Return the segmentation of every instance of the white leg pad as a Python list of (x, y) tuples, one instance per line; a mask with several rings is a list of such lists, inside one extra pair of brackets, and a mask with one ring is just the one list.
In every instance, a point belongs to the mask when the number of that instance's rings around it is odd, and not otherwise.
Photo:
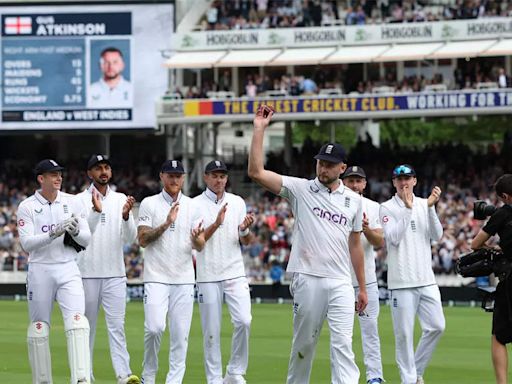
[(65, 330), (67, 342), (68, 356), (69, 363), (71, 374), (71, 384), (84, 383), (91, 383), (90, 376), (91, 368), (89, 342), (89, 334), (90, 332), (89, 323), (86, 317), (83, 314), (77, 313), (64, 320)]
[(29, 324), (27, 335), (27, 339), (29, 354), (29, 359), (32, 370), (33, 384), (52, 384), (51, 358), (49, 344), (49, 325), (45, 322), (37, 321)]

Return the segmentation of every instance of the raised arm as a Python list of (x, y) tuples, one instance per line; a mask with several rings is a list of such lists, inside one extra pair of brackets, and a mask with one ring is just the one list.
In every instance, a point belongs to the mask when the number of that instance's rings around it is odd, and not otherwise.
[(253, 135), (251, 143), (251, 147), (249, 155), (248, 170), (249, 177), (261, 186), (275, 194), (279, 194), (282, 186), (282, 176), (274, 172), (270, 171), (264, 169), (263, 148), (263, 142), (265, 129), (267, 128), (273, 115), (273, 111), (271, 108), (264, 106), (260, 106), (253, 121), (254, 127)]

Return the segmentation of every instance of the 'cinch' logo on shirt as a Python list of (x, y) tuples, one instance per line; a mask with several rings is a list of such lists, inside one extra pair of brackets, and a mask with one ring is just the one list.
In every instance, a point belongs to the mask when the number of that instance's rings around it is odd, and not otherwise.
[(314, 214), (319, 217), (326, 220), (331, 221), (337, 224), (347, 225), (347, 221), (348, 221), (347, 217), (341, 213), (334, 213), (323, 209), (318, 207), (314, 207), (313, 210)]

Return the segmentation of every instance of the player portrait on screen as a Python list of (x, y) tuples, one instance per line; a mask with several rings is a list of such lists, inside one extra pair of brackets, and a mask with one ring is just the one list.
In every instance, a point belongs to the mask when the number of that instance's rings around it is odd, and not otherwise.
[(88, 101), (87, 106), (90, 108), (131, 108), (133, 105), (133, 86), (129, 79), (129, 40), (120, 40), (118, 41), (97, 41), (91, 43), (91, 58), (92, 62), (91, 69), (91, 84), (88, 91)]

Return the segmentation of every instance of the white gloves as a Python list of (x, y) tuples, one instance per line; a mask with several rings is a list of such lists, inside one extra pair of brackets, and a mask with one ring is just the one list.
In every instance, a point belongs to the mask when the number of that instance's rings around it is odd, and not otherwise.
[(63, 235), (67, 231), (71, 235), (76, 237), (79, 233), (79, 223), (78, 219), (74, 215), (69, 218), (64, 220), (60, 223), (56, 224), (54, 228), (50, 230), (50, 238), (54, 239)]
[(65, 222), (64, 228), (69, 234), (73, 236), (77, 236), (79, 233), (79, 223), (78, 218), (73, 215), (72, 216), (72, 217)]
[(65, 226), (65, 222), (70, 219), (67, 219), (62, 222), (55, 225), (55, 227), (50, 230), (49, 234), (51, 239), (54, 239), (61, 236), (62, 235), (66, 232)]

